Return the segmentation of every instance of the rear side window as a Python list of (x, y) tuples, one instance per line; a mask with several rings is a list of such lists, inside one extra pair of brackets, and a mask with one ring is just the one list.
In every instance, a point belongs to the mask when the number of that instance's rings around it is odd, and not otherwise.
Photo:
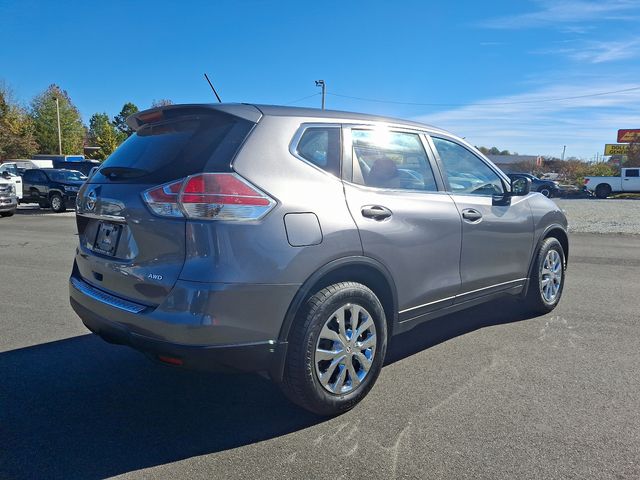
[(354, 183), (372, 187), (402, 190), (437, 191), (437, 187), (433, 173), (419, 135), (413, 133), (395, 132), (384, 129), (366, 130), (357, 130), (352, 130), (354, 171)]
[(334, 175), (339, 176), (340, 172), (340, 129), (337, 127), (308, 127), (304, 131), (296, 147), (296, 152), (299, 156), (320, 168)]
[(640, 170), (638, 169), (627, 169), (626, 172), (625, 176), (628, 177), (639, 177), (640, 175)]
[[(113, 181), (128, 183), (161, 183), (207, 171), (229, 171), (232, 160), (254, 124), (245, 120), (220, 112), (180, 117), (167, 121), (144, 126), (128, 139), (105, 161), (100, 169), (91, 179), (91, 183), (101, 183)], [(119, 171), (117, 176), (106, 173), (115, 170)]]

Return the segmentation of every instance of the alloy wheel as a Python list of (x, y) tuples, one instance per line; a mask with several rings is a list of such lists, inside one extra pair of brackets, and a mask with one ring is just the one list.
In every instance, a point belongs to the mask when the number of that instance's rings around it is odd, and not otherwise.
[(556, 299), (559, 293), (562, 281), (562, 259), (560, 253), (554, 249), (548, 251), (542, 266), (542, 271), (540, 277), (540, 290), (545, 301), (552, 304)]
[(375, 324), (369, 312), (361, 306), (356, 304), (346, 304), (334, 312), (325, 323), (318, 338), (314, 355), (314, 362), (317, 376), (322, 386), (329, 392), (333, 394), (344, 394), (352, 391), (362, 383), (368, 374), (375, 356), (377, 338)]

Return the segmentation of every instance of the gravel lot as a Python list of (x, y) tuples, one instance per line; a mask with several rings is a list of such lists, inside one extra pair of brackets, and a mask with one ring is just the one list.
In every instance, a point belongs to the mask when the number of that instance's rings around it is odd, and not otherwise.
[(554, 199), (557, 205), (564, 209), (568, 218), (570, 232), (593, 233), (640, 234), (640, 200), (618, 199), (597, 200), (593, 199)]

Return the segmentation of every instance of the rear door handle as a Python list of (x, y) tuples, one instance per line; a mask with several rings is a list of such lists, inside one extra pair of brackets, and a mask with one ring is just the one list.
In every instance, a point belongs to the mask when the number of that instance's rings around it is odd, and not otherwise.
[(364, 217), (373, 219), (379, 221), (383, 220), (387, 218), (391, 217), (392, 213), (389, 209), (383, 206), (377, 205), (366, 205), (361, 208), (361, 213)]
[(482, 214), (478, 211), (474, 209), (470, 208), (462, 210), (462, 215), (463, 219), (474, 223), (480, 221), (482, 218)]

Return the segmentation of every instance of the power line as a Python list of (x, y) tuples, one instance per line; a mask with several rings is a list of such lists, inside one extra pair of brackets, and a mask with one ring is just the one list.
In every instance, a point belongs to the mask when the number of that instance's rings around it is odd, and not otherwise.
[(625, 89), (589, 94), (566, 97), (551, 98), (534, 100), (527, 100), (507, 102), (483, 103), (469, 103), (465, 104), (457, 103), (431, 103), (409, 102), (396, 101), (376, 99), (345, 95), (329, 92), (325, 94), (343, 98), (372, 102), (392, 104), (423, 106), (461, 107), (470, 106), (497, 106), (523, 104), (531, 104), (552, 102), (579, 99), (602, 96), (620, 93), (625, 93), (640, 90), (640, 86)]
[(315, 92), (317, 93), (300, 98), (299, 99), (284, 103), (285, 106), (294, 104), (299, 102), (322, 94), (319, 92)]

